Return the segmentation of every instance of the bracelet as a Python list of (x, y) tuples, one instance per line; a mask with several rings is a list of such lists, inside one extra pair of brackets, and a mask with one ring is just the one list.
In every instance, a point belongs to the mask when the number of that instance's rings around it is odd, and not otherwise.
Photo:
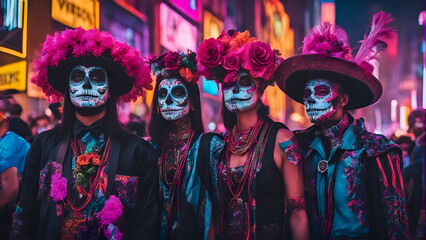
[(306, 201), (304, 196), (302, 197), (295, 197), (289, 198), (288, 203), (288, 208), (290, 211), (297, 210), (302, 210), (306, 209)]

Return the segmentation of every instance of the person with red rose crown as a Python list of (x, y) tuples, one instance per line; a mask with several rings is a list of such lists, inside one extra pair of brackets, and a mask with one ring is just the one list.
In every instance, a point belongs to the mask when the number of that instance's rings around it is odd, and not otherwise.
[(150, 58), (151, 72), (156, 76), (156, 80), (150, 120), (148, 128), (151, 139), (159, 155), (160, 177), (160, 234), (159, 239), (179, 240), (202, 239), (201, 234), (198, 230), (195, 216), (183, 193), (183, 183), (189, 149), (203, 131), (203, 124), (201, 114), (201, 108), (199, 88), (197, 83), (200, 77), (197, 70), (196, 53), (192, 52), (185, 53), (181, 52), (169, 52)]
[(278, 52), (265, 43), (251, 37), (248, 31), (242, 32), (231, 30), (221, 34), (217, 39), (211, 38), (204, 41), (198, 50), (199, 69), (205, 76), (221, 84), (223, 94), (222, 113), (226, 131), (221, 135), (210, 133), (201, 135), (191, 149), (187, 160), (192, 168), (187, 170), (185, 195), (199, 218), (200, 227), (204, 232), (204, 239), (231, 239), (235, 240), (260, 239), (308, 239), (309, 235), (304, 196), (300, 148), (293, 135), (283, 124), (273, 122), (269, 116), (266, 107), (261, 100), (262, 95), (267, 86), (273, 82), (273, 75), (281, 59)]
[(158, 173), (154, 150), (148, 142), (121, 129), (117, 113), (117, 102), (119, 98), (124, 101), (134, 101), (143, 94), (144, 89), (152, 89), (150, 71), (137, 50), (127, 44), (117, 41), (108, 33), (96, 29), (86, 30), (79, 28), (55, 33), (54, 36), (47, 36), (42, 48), (41, 55), (34, 63), (34, 76), (30, 81), (43, 89), (48, 101), (53, 102), (63, 101), (63, 121), (61, 125), (36, 136), (27, 156), (21, 187), (21, 197), (13, 217), (13, 227), (10, 239), (158, 239), (158, 223), (157, 219)]

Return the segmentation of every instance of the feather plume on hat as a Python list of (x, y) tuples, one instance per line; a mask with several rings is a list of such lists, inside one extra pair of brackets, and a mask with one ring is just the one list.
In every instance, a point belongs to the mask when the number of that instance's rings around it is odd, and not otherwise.
[(393, 20), (390, 14), (381, 11), (373, 15), (371, 24), (371, 28), (369, 33), (365, 35), (363, 40), (359, 41), (361, 44), (359, 49), (353, 61), (365, 69), (372, 72), (373, 68), (371, 65), (371, 61), (377, 58), (377, 54), (385, 49), (389, 40), (396, 35), (395, 30), (387, 25)]

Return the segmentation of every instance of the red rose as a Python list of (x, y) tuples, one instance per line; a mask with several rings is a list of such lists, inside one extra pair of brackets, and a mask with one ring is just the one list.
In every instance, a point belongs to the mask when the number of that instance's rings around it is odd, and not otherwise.
[(180, 56), (178, 52), (168, 52), (164, 58), (165, 66), (168, 70), (174, 70), (178, 69), (180, 65), (179, 60), (180, 60)]
[(234, 52), (231, 52), (223, 57), (222, 62), (223, 67), (227, 70), (230, 71), (238, 71), (240, 67), (240, 60), (241, 58), (238, 53)]
[(213, 38), (211, 38), (206, 40), (199, 46), (197, 58), (199, 62), (203, 65), (208, 68), (213, 68), (217, 67), (220, 63), (221, 58), (224, 53), (226, 49), (223, 43), (220, 41)]
[(252, 77), (259, 78), (267, 78), (271, 76), (264, 76), (266, 75), (270, 75), (272, 65), (275, 65), (275, 54), (269, 45), (263, 42), (259, 41), (257, 42), (253, 42), (249, 44), (244, 47), (244, 59), (243, 68), (249, 72)]
[(233, 72), (229, 72), (224, 79), (223, 82), (226, 85), (230, 85), (236, 82), (236, 76), (238, 72), (236, 71), (231, 71)]

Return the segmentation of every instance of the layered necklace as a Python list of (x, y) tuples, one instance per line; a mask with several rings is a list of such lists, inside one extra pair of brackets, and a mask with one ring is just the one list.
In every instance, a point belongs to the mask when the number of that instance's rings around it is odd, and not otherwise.
[(237, 130), (237, 126), (235, 125), (232, 131), (226, 136), (227, 148), (228, 150), (234, 154), (238, 155), (242, 155), (247, 152), (247, 150), (251, 149), (255, 142), (255, 141), (264, 122), (261, 118), (254, 126), (249, 129), (245, 131), (238, 132)]
[[(246, 131), (238, 132), (236, 126), (234, 128), (225, 138), (227, 145), (227, 150), (225, 156), (225, 167), (221, 163), (219, 171), (225, 175), (226, 179), (225, 181), (231, 194), (231, 198), (228, 204), (229, 209), (235, 211), (243, 202), (241, 195), (247, 181), (249, 185), (255, 177), (258, 164), (265, 148), (266, 141), (269, 130), (269, 124), (264, 122), (261, 118), (253, 127)], [(239, 182), (235, 182), (231, 175), (230, 168), (231, 154), (241, 155), (245, 154), (248, 150), (247, 158), (243, 166), (243, 172)], [(247, 226), (250, 226), (250, 216), (247, 216), (246, 221)], [(249, 190), (248, 197), (249, 195), (249, 202), (251, 205), (252, 198)], [(245, 234), (249, 235), (250, 227), (248, 227)], [(221, 222), (223, 222), (222, 218)]]
[[(172, 129), (169, 134), (169, 138), (163, 144), (162, 149), (162, 153), (159, 164), (160, 168), (160, 175), (161, 179), (169, 189), (169, 202), (165, 201), (166, 207), (166, 211), (168, 222), (167, 224), (168, 232), (170, 232), (172, 223), (172, 210), (175, 197), (177, 198), (177, 205), (179, 209), (179, 189), (181, 185), (182, 176), (188, 154), (195, 132), (191, 128), (189, 124), (186, 124), (179, 126)], [(174, 163), (169, 163), (171, 157), (173, 162)], [(179, 152), (179, 145), (181, 151)]]
[[(111, 138), (109, 137), (106, 143), (102, 156), (99, 156), (98, 153), (102, 150), (98, 148), (98, 152), (83, 154), (82, 145), (80, 141), (79, 142), (75, 136), (71, 142), (71, 146), (73, 153), (77, 160), (81, 157), (87, 158), (88, 164), (90, 161), (91, 166), (95, 168), (88, 170), (81, 174), (81, 170), (78, 166), (75, 172), (76, 177), (86, 178), (86, 181), (88, 181), (88, 186), (89, 186), (87, 191), (82, 185), (76, 183), (76, 189), (78, 193), (81, 197), (80, 198), (84, 196), (86, 198), (82, 204), (75, 203), (73, 199), (68, 198), (68, 204), (75, 213), (81, 212), (88, 204), (91, 200), (97, 189), (102, 171), (104, 165), (109, 158), (111, 143)], [(95, 173), (95, 175), (92, 174)]]

